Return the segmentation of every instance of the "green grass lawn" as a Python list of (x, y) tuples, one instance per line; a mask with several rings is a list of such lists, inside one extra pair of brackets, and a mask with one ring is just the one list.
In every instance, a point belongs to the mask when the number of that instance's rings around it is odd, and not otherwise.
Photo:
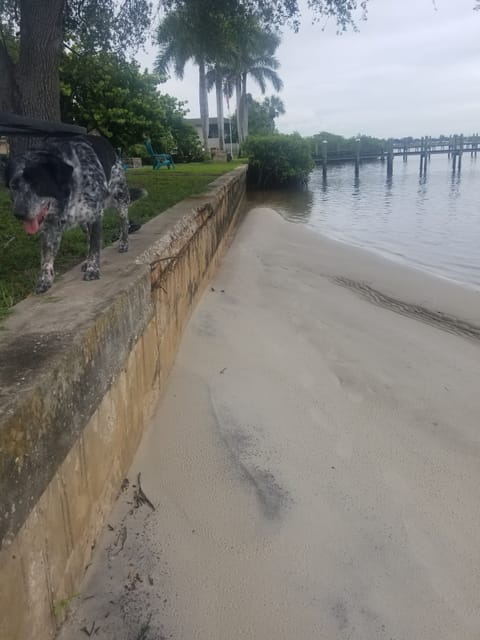
[[(130, 219), (143, 223), (167, 209), (174, 204), (191, 195), (201, 193), (217, 177), (239, 166), (244, 161), (235, 161), (228, 163), (195, 163), (176, 165), (175, 170), (161, 169), (155, 172), (149, 167), (127, 170), (128, 185), (146, 189), (148, 196), (133, 204), (130, 209)], [(28, 236), (19, 222), (12, 216), (10, 200), (7, 191), (0, 187), (0, 320), (7, 315), (14, 304), (31, 293), (39, 272), (40, 255), (39, 236)], [(86, 247), (85, 236), (79, 228), (64, 233), (61, 246), (56, 262), (56, 270), (59, 274), (84, 260)], [(115, 213), (107, 212), (104, 221), (104, 237), (105, 245), (109, 245), (118, 232), (118, 218)]]

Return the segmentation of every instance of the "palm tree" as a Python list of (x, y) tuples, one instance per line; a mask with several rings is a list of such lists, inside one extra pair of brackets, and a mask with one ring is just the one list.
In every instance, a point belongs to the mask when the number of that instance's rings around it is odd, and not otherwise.
[[(239, 142), (243, 141), (248, 135), (247, 79), (249, 75), (256, 81), (263, 94), (269, 81), (278, 92), (284, 86), (276, 72), (279, 66), (274, 54), (281, 40), (278, 33), (263, 28), (253, 14), (248, 14), (236, 5), (229, 6), (205, 11), (202, 3), (179, 4), (162, 19), (157, 31), (157, 39), (160, 49), (155, 65), (156, 72), (164, 77), (172, 67), (176, 77), (183, 78), (185, 65), (190, 59), (199, 67), (199, 100), (204, 148), (208, 149), (209, 114), (208, 109), (208, 88), (215, 84), (217, 99), (217, 111), (220, 147), (224, 148), (223, 133), (223, 103), (222, 90), (224, 84), (231, 96), (231, 87), (235, 86), (237, 105), (237, 119)], [(211, 69), (207, 77), (207, 67), (210, 63)]]
[(210, 90), (215, 86), (216, 94), (217, 120), (219, 144), (219, 148), (223, 151), (225, 147), (224, 124), (224, 111), (223, 107), (224, 89), (224, 76), (225, 72), (219, 64), (215, 64), (209, 68), (206, 75), (207, 83), (207, 89)]
[(277, 95), (272, 95), (272, 96), (264, 98), (263, 105), (268, 109), (269, 115), (272, 121), (280, 115), (285, 114), (285, 107), (283, 102)]
[(238, 141), (242, 142), (244, 138), (242, 134), (242, 123), (240, 118), (241, 114), (240, 110), (241, 94), (241, 76), (239, 72), (232, 71), (236, 66), (232, 64), (232, 67), (226, 72), (223, 83), (224, 94), (228, 100), (232, 97), (235, 92), (236, 100), (236, 111), (237, 131)]
[(247, 89), (247, 79), (249, 74), (255, 80), (262, 93), (265, 94), (267, 81), (270, 82), (276, 91), (280, 91), (283, 87), (283, 83), (276, 71), (279, 66), (278, 60), (272, 55), (266, 54), (267, 55), (252, 56), (251, 61), (251, 66), (247, 67), (242, 73), (242, 125), (244, 137), (248, 137), (248, 112)]
[(280, 35), (264, 28), (252, 16), (250, 19), (245, 20), (242, 28), (237, 32), (236, 53), (225, 83), (227, 93), (230, 97), (235, 89), (237, 108), (237, 126), (240, 143), (248, 136), (248, 119), (247, 80), (250, 75), (256, 82), (263, 94), (265, 93), (267, 82), (271, 83), (277, 92), (283, 88), (283, 83), (276, 72), (280, 65), (274, 54), (280, 43)]
[(158, 27), (157, 34), (157, 43), (161, 46), (155, 62), (155, 71), (162, 76), (166, 76), (171, 67), (178, 79), (183, 79), (185, 66), (188, 61), (193, 61), (199, 68), (199, 103), (204, 149), (208, 150), (208, 136), (209, 124), (208, 99), (206, 73), (206, 65), (211, 46), (211, 42), (208, 37), (208, 26), (204, 24), (196, 7), (181, 6), (165, 16)]
[[(222, 80), (223, 73), (222, 68), (226, 62), (232, 60), (234, 36), (245, 23), (246, 12), (235, 2), (231, 3), (211, 2), (207, 11), (205, 2), (177, 2), (174, 9), (170, 10), (162, 20), (157, 31), (157, 41), (160, 46), (160, 51), (156, 59), (155, 70), (163, 77), (171, 67), (178, 78), (182, 79), (186, 62), (192, 60), (199, 67), (199, 100), (204, 148), (208, 148), (209, 119), (208, 114), (208, 88), (207, 69), (210, 65), (214, 70), (214, 80), (217, 90), (218, 117), (223, 119)], [(219, 134), (223, 134), (223, 124), (219, 129)]]
[(244, 6), (232, 4), (229, 9), (227, 5), (222, 12), (217, 10), (215, 15), (218, 21), (216, 32), (220, 32), (222, 36), (218, 36), (211, 66), (207, 72), (207, 87), (209, 91), (215, 86), (216, 93), (217, 117), (220, 149), (224, 151), (224, 120), (223, 97), (231, 98), (232, 93), (231, 84), (234, 80), (232, 69), (240, 68), (239, 63), (240, 58), (239, 53), (251, 34), (252, 23), (256, 26), (257, 22)]

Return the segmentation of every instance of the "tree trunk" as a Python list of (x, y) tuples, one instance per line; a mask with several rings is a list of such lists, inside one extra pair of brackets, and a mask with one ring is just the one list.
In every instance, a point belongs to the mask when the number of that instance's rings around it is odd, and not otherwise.
[(16, 99), (16, 95), (17, 91), (14, 73), (14, 65), (11, 59), (4, 41), (0, 41), (0, 111), (9, 112), (13, 112)]
[[(10, 101), (9, 110), (17, 114), (55, 122), (60, 121), (60, 93), (59, 66), (63, 43), (63, 23), (65, 0), (45, 0), (41, 3), (36, 0), (20, 0), (20, 49), (18, 62), (15, 66), (10, 62), (10, 75), (7, 80), (4, 76), (0, 82), (3, 95), (4, 83), (8, 84), (5, 95)], [(16, 153), (34, 145), (37, 139), (12, 137), (11, 142), (11, 152)], [(5, 66), (0, 61), (0, 74)]]
[(223, 79), (219, 71), (217, 69), (215, 72), (216, 100), (217, 102), (217, 120), (219, 143), (219, 150), (224, 151), (225, 147), (224, 124), (223, 96)]
[(208, 95), (206, 77), (205, 62), (203, 58), (199, 60), (199, 100), (200, 114), (202, 125), (202, 131), (204, 148), (205, 152), (208, 152), (209, 116), (208, 107)]
[(244, 139), (248, 138), (248, 108), (247, 85), (247, 74), (245, 71), (242, 75), (242, 103), (243, 101), (242, 110), (242, 115), (243, 119), (242, 124)]
[(241, 98), (242, 94), (241, 87), (241, 77), (237, 76), (235, 80), (236, 100), (236, 109), (237, 123), (238, 141), (240, 144), (244, 141), (243, 128), (242, 104), (242, 100)]

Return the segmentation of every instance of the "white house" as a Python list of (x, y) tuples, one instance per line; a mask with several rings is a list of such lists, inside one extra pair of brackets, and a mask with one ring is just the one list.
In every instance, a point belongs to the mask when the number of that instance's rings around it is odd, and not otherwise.
[[(210, 117), (209, 122), (208, 151), (213, 152), (219, 149), (218, 122), (216, 117)], [(224, 118), (224, 128), (225, 152), (231, 152), (233, 156), (238, 153), (239, 146), (235, 134), (233, 134), (233, 142), (230, 141), (230, 119), (227, 117)], [(200, 140), (203, 142), (202, 126), (200, 118), (186, 118), (185, 120), (194, 127)]]

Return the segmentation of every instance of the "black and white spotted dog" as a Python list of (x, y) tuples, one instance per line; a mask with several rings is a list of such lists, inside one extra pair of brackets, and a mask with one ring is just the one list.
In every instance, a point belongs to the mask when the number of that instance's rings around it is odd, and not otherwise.
[[(104, 208), (111, 205), (118, 211), (120, 218), (119, 252), (128, 251), (128, 209), (131, 197), (121, 162), (110, 143), (103, 138), (95, 136), (76, 136), (67, 138), (50, 138), (39, 148), (30, 150), (12, 159), (6, 167), (6, 181), (13, 203), (14, 215), (23, 222), (27, 234), (41, 233), (41, 274), (35, 290), (41, 294), (51, 287), (54, 279), (54, 262), (64, 231), (75, 226), (80, 226), (86, 231), (88, 244), (87, 257), (83, 267), (85, 280), (99, 279), (100, 253), (102, 246), (102, 229)], [(145, 194), (132, 193), (132, 200)]]

